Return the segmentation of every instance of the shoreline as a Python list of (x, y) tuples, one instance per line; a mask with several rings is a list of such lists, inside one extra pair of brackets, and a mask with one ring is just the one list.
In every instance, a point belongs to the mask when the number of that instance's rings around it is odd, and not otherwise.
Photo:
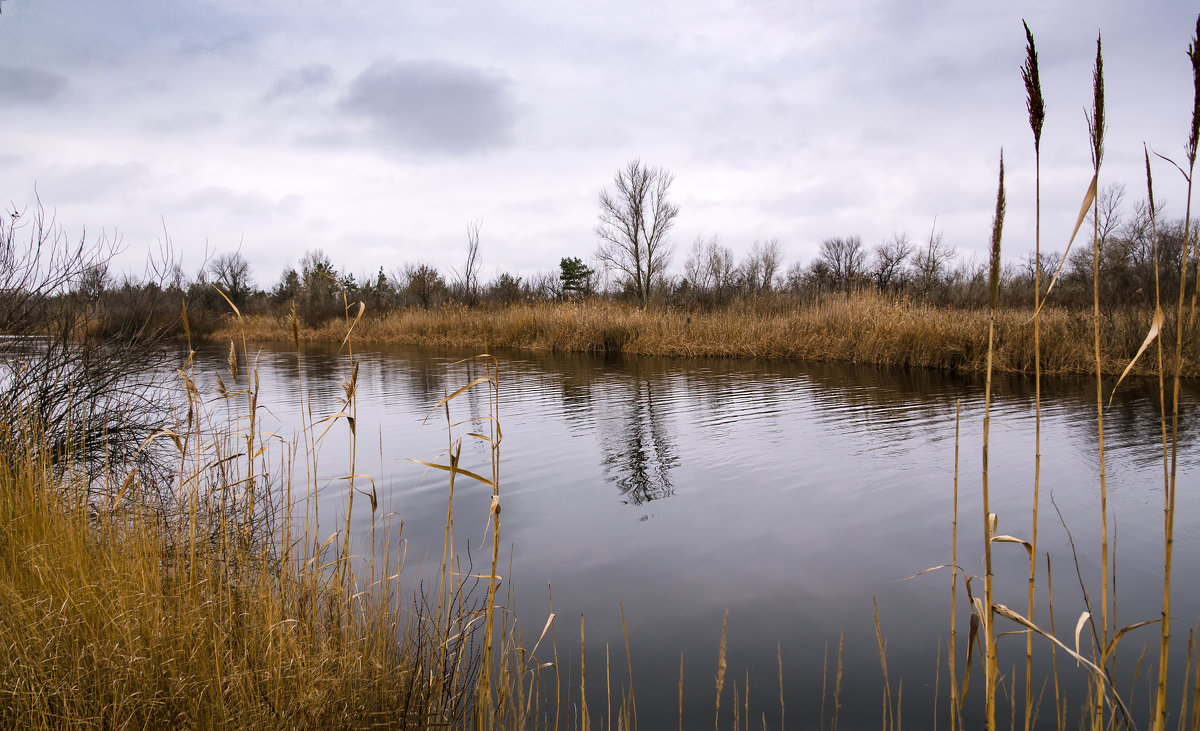
[[(986, 311), (925, 306), (871, 296), (833, 298), (807, 305), (782, 307), (770, 301), (709, 312), (637, 308), (631, 305), (596, 300), (577, 303), (520, 303), (501, 308), (444, 307), (436, 310), (402, 309), (374, 315), (368, 312), (353, 327), (353, 340), (360, 345), (400, 344), (426, 346), (561, 352), (606, 353), (664, 357), (708, 357), (831, 362), (835, 361), (980, 373), (986, 369), (988, 316)], [(1042, 373), (1049, 375), (1094, 373), (1090, 313), (1048, 308), (1042, 312)], [(293, 328), (290, 316), (255, 314), (239, 318), (231, 314), (203, 339), (210, 342), (244, 338), (260, 342), (342, 342), (351, 323), (337, 319), (316, 327)], [(1128, 309), (1107, 314), (1102, 330), (1103, 374), (1117, 376), (1125, 369), (1145, 338), (1151, 314)], [(997, 312), (994, 371), (1033, 374), (1031, 312), (1011, 309)], [(1129, 375), (1156, 375), (1156, 347), (1152, 343)], [(1184, 354), (1183, 377), (1200, 377), (1195, 352)], [(1167, 323), (1163, 348), (1168, 374), (1173, 346), (1173, 323)]]

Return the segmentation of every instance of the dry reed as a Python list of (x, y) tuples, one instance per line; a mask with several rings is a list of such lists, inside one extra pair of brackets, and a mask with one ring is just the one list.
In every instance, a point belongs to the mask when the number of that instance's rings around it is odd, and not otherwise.
[(990, 299), (982, 448), (982, 498), (985, 571), (985, 590), (983, 606), (975, 608), (984, 631), (985, 667), (985, 718), (988, 731), (994, 731), (996, 724), (995, 693), (998, 674), (998, 662), (996, 644), (992, 552), (992, 545), (995, 539), (996, 516), (990, 512), (989, 495), (989, 437), (995, 322), (999, 296), (1000, 250), (1005, 204), (1003, 152), (1001, 152), (998, 189), (992, 227), (989, 289)]
[[(1027, 110), (1034, 139), (1035, 157), (1035, 232), (1033, 308), (1033, 365), (1035, 384), (1035, 438), (1032, 519), (1029, 556), (1030, 560), (1027, 601), (1027, 616), (1032, 622), (1035, 618), (1035, 607), (1041, 453), (1041, 350), (1040, 335), (1041, 313), (1041, 269), (1040, 142), (1045, 116), (1045, 103), (1041, 87), (1035, 39), (1027, 23), (1023, 22), (1027, 42), (1025, 63), (1021, 70), (1027, 96)], [(1026, 641), (1024, 730), (1030, 731), (1033, 713), (1032, 702), (1032, 669), (1033, 633), (1027, 633)]]
[[(785, 299), (740, 305), (709, 313), (636, 307), (600, 299), (578, 303), (521, 303), (499, 309), (471, 309), (451, 306), (438, 310), (404, 310), (363, 318), (355, 332), (356, 341), (373, 345), (394, 344), (483, 349), (492, 352), (503, 349), (690, 357), (729, 357), (841, 362), (942, 369), (981, 373), (986, 369), (988, 312), (979, 310), (936, 307), (868, 292), (831, 296), (806, 305)], [(996, 372), (1068, 374), (1091, 374), (1095, 367), (1090, 345), (1090, 319), (1077, 311), (1046, 305), (1040, 315), (1040, 366), (1036, 364), (1028, 311), (1001, 308), (996, 314), (993, 367)], [(1119, 374), (1142, 343), (1146, 314), (1135, 307), (1106, 312), (1102, 369), (1105, 374)], [(245, 318), (250, 340), (266, 342), (286, 337), (294, 323), (262, 315)], [(317, 328), (302, 328), (298, 335), (306, 342), (340, 342), (345, 332), (331, 324)], [(1200, 376), (1200, 361), (1194, 345), (1184, 350), (1183, 376)], [(236, 332), (230, 324), (217, 330), (212, 337), (226, 339)], [(1139, 363), (1132, 372), (1143, 375), (1152, 373), (1152, 366)]]

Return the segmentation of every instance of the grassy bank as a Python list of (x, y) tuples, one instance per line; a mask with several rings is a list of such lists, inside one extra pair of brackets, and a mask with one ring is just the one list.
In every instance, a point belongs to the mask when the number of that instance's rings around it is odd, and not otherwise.
[[(520, 728), (531, 708), (521, 686), (534, 660), (521, 646), (513, 621), (496, 619), (496, 563), (481, 577), (459, 565), (453, 542), (451, 501), (441, 566), (424, 567), (433, 585), (415, 589), (402, 562), (401, 535), (376, 535), (374, 485), (350, 465), (336, 488), (348, 487), (346, 509), (335, 516), (318, 517), (316, 473), (316, 454), (322, 440), (350, 438), (352, 452), (355, 368), (351, 357), (342, 412), (311, 423), (292, 442), (256, 430), (257, 380), (243, 350), (235, 350), (215, 393), (200, 393), (186, 364), (179, 374), (188, 399), (178, 410), (178, 420), (144, 448), (161, 467), (152, 480), (139, 468), (111, 465), (102, 474), (81, 469), (71, 457), (43, 448), (51, 440), (28, 414), (9, 414), (0, 423), (0, 728), (464, 728), (472, 718)], [(349, 513), (357, 491), (359, 516), (370, 513), (372, 549), (364, 558), (351, 550)]]
[[(938, 368), (983, 372), (987, 364), (989, 315), (986, 310), (934, 308), (867, 294), (849, 297), (835, 296), (810, 305), (796, 306), (790, 302), (765, 300), (709, 313), (656, 309), (598, 300), (581, 303), (519, 304), (497, 309), (473, 309), (449, 306), (438, 310), (407, 309), (375, 316), (367, 312), (355, 328), (354, 337), (359, 343), (428, 345), (487, 349), (502, 348), (643, 355), (776, 358)], [(1090, 313), (1046, 307), (1040, 318), (1041, 372), (1055, 374), (1095, 372)], [(1029, 310), (1004, 310), (997, 313), (993, 365), (995, 371), (1033, 373), (1033, 332)], [(1102, 369), (1107, 374), (1120, 373), (1137, 351), (1153, 314), (1129, 309), (1109, 313), (1101, 329)], [(247, 336), (254, 341), (292, 340), (292, 326), (288, 320), (265, 315), (246, 318)], [(318, 328), (300, 328), (300, 338), (309, 341), (340, 342), (345, 335), (345, 322), (338, 320)], [(241, 329), (234, 319), (211, 335), (216, 341), (240, 337)], [(1200, 375), (1194, 351), (1185, 354), (1184, 376)], [(1134, 372), (1150, 373), (1150, 362), (1142, 361)], [(1163, 334), (1175, 332), (1170, 321)]]

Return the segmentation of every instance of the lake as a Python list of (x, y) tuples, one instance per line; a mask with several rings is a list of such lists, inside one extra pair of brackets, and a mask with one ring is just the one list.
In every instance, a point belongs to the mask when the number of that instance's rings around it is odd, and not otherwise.
[[(878, 728), (884, 692), (871, 600), (877, 600), (893, 697), (902, 691), (903, 721), (914, 729), (933, 726), (935, 685), (947, 693), (945, 645), (949, 635), (951, 574), (944, 570), (901, 581), (927, 568), (950, 562), (958, 407), (959, 563), (969, 575), (983, 576), (981, 474), (984, 379), (980, 376), (843, 363), (825, 364), (708, 359), (673, 359), (500, 352), (502, 573), (531, 646), (553, 606), (562, 680), (578, 684), (580, 616), (586, 616), (589, 704), (594, 720), (605, 713), (605, 648), (609, 650), (613, 690), (628, 683), (620, 607), (623, 602), (641, 728), (676, 727), (682, 655), (685, 727), (712, 723), (715, 679), (723, 619), (728, 611), (728, 671), (721, 709), (723, 727), (731, 723), (734, 681), (742, 704), (748, 672), (750, 719), (779, 727), (779, 656), (787, 723), (798, 729), (830, 724), (839, 635), (845, 633), (839, 729)], [(369, 553), (371, 520), (378, 536), (402, 526), (413, 577), (440, 562), (447, 493), (445, 473), (423, 468), (408, 458), (432, 461), (447, 450), (446, 418), (433, 404), (483, 372), (481, 363), (454, 364), (475, 353), (401, 347), (355, 348), (359, 360), (356, 471), (373, 476), (380, 503), (373, 517), (367, 499), (356, 500), (352, 517), (357, 550)], [(1057, 634), (1068, 643), (1084, 602), (1066, 529), (1075, 540), (1079, 571), (1095, 603), (1100, 593), (1098, 468), (1094, 381), (1089, 378), (1048, 378), (1043, 381), (1040, 551), (1052, 558)], [(1162, 459), (1155, 380), (1124, 383), (1104, 415), (1111, 535), (1115, 535), (1119, 624), (1159, 617), (1162, 579)], [(1000, 533), (1029, 537), (1034, 466), (1034, 398), (1032, 378), (999, 375), (993, 382), (990, 491)], [(299, 430), (299, 373), (316, 418), (337, 412), (349, 361), (333, 347), (307, 346), (299, 357), (289, 349), (252, 349), (261, 381), (262, 427), (290, 439)], [(1184, 386), (1176, 525), (1173, 666), (1181, 679), (1188, 631), (1200, 617), (1197, 559), (1200, 554), (1196, 385)], [(317, 462), (322, 532), (339, 528), (346, 511), (347, 429), (337, 424), (320, 445)], [(455, 494), (456, 543), (465, 559), (468, 540), (476, 571), (487, 572), (486, 522), (491, 489), (460, 479)], [(1118, 663), (1126, 697), (1142, 646), (1152, 645), (1130, 705), (1144, 715), (1155, 670), (1158, 629), (1154, 624), (1126, 636)], [(995, 546), (996, 599), (1024, 613), (1028, 562), (1019, 544)], [(1052, 725), (1053, 686), (1043, 684), (1050, 661), (1049, 644), (1041, 638), (1034, 644), (1044, 727)], [(1002, 683), (1024, 662), (1024, 639), (1016, 636), (1000, 640)], [(488, 414), (485, 390), (453, 401), (452, 422)], [(223, 367), (228, 347), (201, 351), (196, 372), (208, 385)], [(1059, 655), (1071, 709), (1083, 702), (1082, 671)], [(487, 446), (467, 438), (462, 451), (464, 468), (489, 474)], [(982, 664), (975, 664), (967, 723), (980, 725)], [(967, 603), (959, 585), (959, 673), (965, 659)], [(1039, 558), (1039, 624), (1048, 625), (1044, 555)], [(561, 710), (564, 727), (574, 727), (574, 706)], [(938, 721), (948, 723), (946, 701), (938, 701)]]

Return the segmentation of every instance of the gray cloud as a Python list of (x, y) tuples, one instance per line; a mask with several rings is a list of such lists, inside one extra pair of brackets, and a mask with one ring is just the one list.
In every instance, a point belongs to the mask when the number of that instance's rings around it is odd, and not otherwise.
[(55, 203), (83, 203), (127, 198), (135, 191), (142, 189), (152, 180), (152, 171), (145, 163), (134, 162), (104, 162), (54, 167), (41, 180), (40, 189)]
[(294, 97), (310, 91), (316, 91), (329, 87), (334, 83), (335, 77), (332, 67), (326, 64), (313, 64), (287, 72), (279, 77), (271, 86), (263, 96), (263, 101), (272, 101), (277, 99)]
[(38, 104), (52, 103), (63, 95), (68, 85), (67, 78), (55, 73), (27, 66), (6, 66), (0, 66), (0, 97), (7, 102)]
[(222, 115), (214, 111), (186, 111), (147, 119), (142, 124), (147, 131), (167, 134), (192, 133), (208, 130), (220, 125), (225, 121)]
[(251, 48), (254, 42), (253, 36), (247, 31), (240, 31), (218, 37), (193, 37), (184, 39), (179, 45), (178, 49), (179, 53), (185, 56), (215, 56), (220, 57), (244, 51)]
[(238, 191), (222, 186), (207, 186), (190, 192), (181, 199), (182, 206), (189, 209), (217, 210), (227, 214), (250, 216), (261, 216), (282, 213), (295, 213), (302, 209), (302, 199), (295, 195), (287, 195), (280, 198), (274, 198), (258, 191)]
[(501, 146), (509, 141), (516, 112), (509, 93), (510, 80), (472, 68), (442, 61), (426, 61), (376, 62), (353, 80), (340, 105), (344, 111), (364, 117), (372, 124), (373, 130), (381, 139), (409, 151), (463, 154)]

